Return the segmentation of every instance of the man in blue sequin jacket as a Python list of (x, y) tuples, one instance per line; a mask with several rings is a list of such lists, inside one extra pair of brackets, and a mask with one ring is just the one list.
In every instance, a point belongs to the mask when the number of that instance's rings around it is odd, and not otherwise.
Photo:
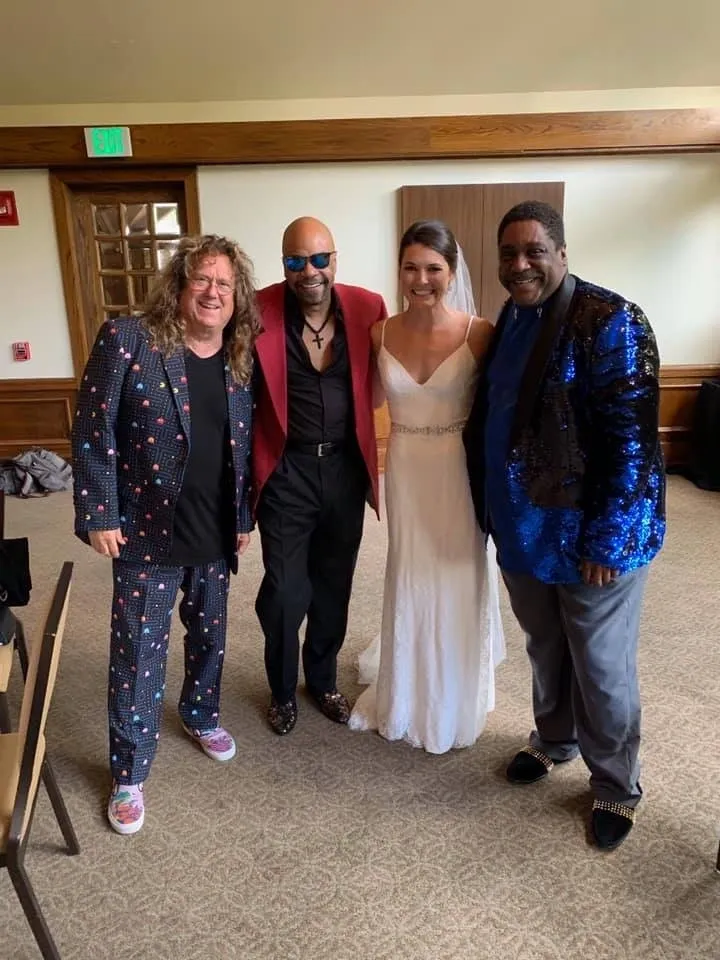
[(639, 780), (640, 706), (636, 661), (640, 614), (649, 563), (662, 546), (665, 529), (664, 465), (658, 437), (659, 359), (654, 333), (641, 309), (615, 293), (568, 274), (563, 218), (548, 204), (527, 202), (510, 209), (498, 229), (499, 279), (511, 295), (500, 315), (495, 336), (465, 433), (468, 469), (478, 523), (493, 538), (513, 610), (526, 635), (533, 676), (534, 727), (527, 746), (513, 758), (506, 773), (510, 782), (525, 784), (545, 778), (556, 764), (581, 755), (590, 770), (593, 796), (592, 831), (597, 846), (612, 850), (629, 834), (642, 793)]

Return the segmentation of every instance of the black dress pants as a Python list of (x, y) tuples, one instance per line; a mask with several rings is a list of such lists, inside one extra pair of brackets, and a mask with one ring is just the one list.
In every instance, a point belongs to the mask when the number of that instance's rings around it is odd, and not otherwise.
[(289, 448), (263, 490), (257, 512), (265, 572), (256, 603), (256, 610), (265, 638), (265, 663), (271, 693), (280, 704), (293, 699), (298, 681), (299, 659), (299, 628), (307, 615), (307, 622), (302, 654), (306, 685), (311, 692), (318, 694), (335, 689), (337, 656), (345, 638), (351, 589), (363, 528), (368, 479), (366, 468), (356, 448), (342, 448), (323, 457)]

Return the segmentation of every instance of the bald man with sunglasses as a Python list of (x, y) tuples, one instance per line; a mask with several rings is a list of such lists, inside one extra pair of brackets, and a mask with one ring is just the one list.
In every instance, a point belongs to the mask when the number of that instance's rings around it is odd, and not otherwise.
[(324, 715), (337, 723), (347, 723), (351, 707), (336, 685), (337, 656), (345, 638), (350, 595), (367, 502), (378, 512), (378, 471), (372, 392), (374, 362), (369, 329), (388, 314), (381, 295), (362, 288), (335, 283), (337, 255), (332, 234), (322, 222), (305, 216), (289, 224), (283, 236), (282, 257), (285, 281), (260, 290), (258, 297), (263, 329), (256, 343), (257, 352), (253, 449), (253, 502), (262, 544), (265, 573), (255, 606), (265, 638), (265, 663), (271, 694), (267, 721), (278, 736), (290, 733), (297, 721), (296, 691), (299, 666), (299, 629), (307, 615), (302, 657), (307, 692)]

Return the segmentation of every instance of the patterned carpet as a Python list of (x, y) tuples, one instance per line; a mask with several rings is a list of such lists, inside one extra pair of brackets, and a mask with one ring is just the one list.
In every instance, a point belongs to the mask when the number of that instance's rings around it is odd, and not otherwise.
[[(509, 658), (498, 672), (498, 705), (482, 738), (473, 748), (438, 757), (332, 725), (301, 697), (298, 727), (288, 738), (275, 738), (263, 721), (266, 698), (260, 631), (252, 609), (261, 571), (257, 542), (231, 588), (232, 633), (224, 681), (223, 721), (238, 736), (238, 757), (227, 766), (213, 765), (182, 733), (174, 706), (183, 673), (180, 634), (175, 626), (168, 676), (168, 701), (159, 753), (147, 788), (147, 826), (134, 838), (117, 837), (103, 819), (107, 787), (104, 701), (110, 581), (108, 564), (72, 538), (70, 496), (9, 503), (8, 534), (31, 536), (35, 590), (24, 619), (30, 636), (39, 623), (63, 559), (77, 561), (66, 640), (48, 731), (50, 755), (82, 845), (80, 857), (66, 858), (47, 798), (42, 790), (26, 862), (64, 960), (404, 960), (716, 960), (720, 954), (720, 877), (714, 871), (720, 816), (720, 595), (717, 558), (720, 541), (720, 495), (702, 492), (681, 478), (671, 478), (669, 500), (670, 530), (666, 548), (653, 568), (647, 597), (640, 665), (644, 699), (644, 801), (632, 836), (617, 852), (603, 855), (587, 844), (587, 775), (581, 761), (557, 769), (546, 783), (513, 789), (502, 779), (503, 766), (525, 737), (531, 723), (529, 672), (521, 637), (504, 604)], [(378, 629), (385, 545), (383, 527), (368, 516), (347, 642), (341, 654), (341, 687), (355, 697), (355, 657)], [(0, 874), (0, 959), (32, 960), (39, 955), (5, 871)]]

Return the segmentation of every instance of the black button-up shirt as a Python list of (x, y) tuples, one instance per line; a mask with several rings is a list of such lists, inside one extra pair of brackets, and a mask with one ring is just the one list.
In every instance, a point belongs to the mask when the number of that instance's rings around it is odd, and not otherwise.
[(332, 307), (335, 323), (335, 330), (332, 344), (333, 358), (328, 368), (321, 372), (314, 368), (303, 340), (304, 318), (302, 308), (294, 294), (286, 287), (285, 302), (285, 319), (288, 390), (288, 443), (312, 443), (343, 442), (352, 432), (353, 411), (351, 381), (346, 332), (337, 296), (332, 295)]

